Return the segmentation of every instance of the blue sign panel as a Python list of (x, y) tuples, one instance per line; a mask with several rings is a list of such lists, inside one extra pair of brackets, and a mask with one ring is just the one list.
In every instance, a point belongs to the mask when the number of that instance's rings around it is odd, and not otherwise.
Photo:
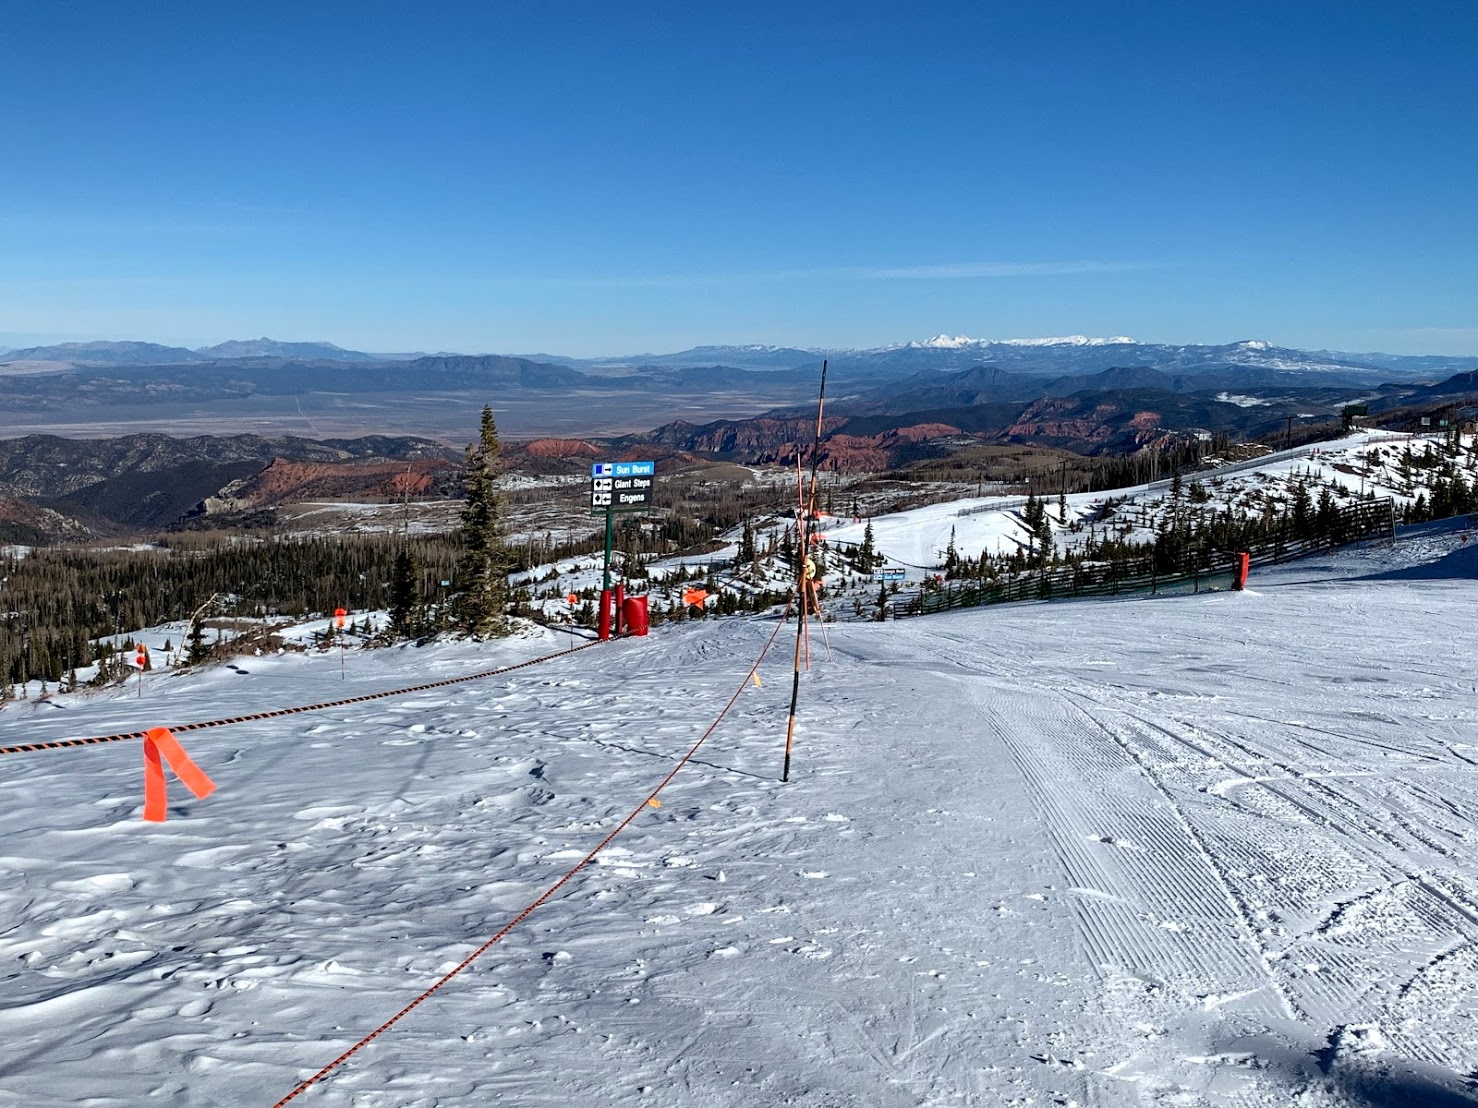
[(655, 472), (655, 463), (651, 461), (599, 463), (592, 464), (592, 477), (614, 477), (653, 476)]
[(641, 510), (651, 506), (654, 487), (654, 461), (599, 463), (592, 465), (591, 510), (626, 511)]

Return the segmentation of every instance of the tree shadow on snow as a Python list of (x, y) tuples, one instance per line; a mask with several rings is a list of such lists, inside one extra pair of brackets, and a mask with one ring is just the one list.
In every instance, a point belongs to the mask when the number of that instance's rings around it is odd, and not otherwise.
[(1279, 1076), (1288, 1083), (1299, 1104), (1326, 1108), (1478, 1108), (1478, 1071), (1465, 1076), (1437, 1065), (1409, 1061), (1387, 1050), (1377, 1031), (1355, 1025), (1334, 1029), (1325, 1045), (1308, 1051), (1262, 1036), (1230, 1045), (1229, 1053), (1251, 1054), (1270, 1076)]
[(1451, 551), (1434, 561), (1368, 575), (1354, 580), (1373, 581), (1469, 579), (1478, 578), (1478, 540)]

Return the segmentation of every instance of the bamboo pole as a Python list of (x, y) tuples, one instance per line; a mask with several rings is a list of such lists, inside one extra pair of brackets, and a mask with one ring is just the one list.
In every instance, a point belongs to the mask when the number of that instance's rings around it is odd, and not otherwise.
[[(798, 505), (797, 526), (800, 545), (797, 592), (800, 604), (794, 660), (792, 692), (787, 724), (782, 782), (788, 782), (791, 764), (798, 698), (803, 646), (808, 653), (808, 618), (811, 606), (809, 576), (806, 571), (809, 552), (808, 506), (806, 501), (803, 464), (798, 449)], [(822, 416), (827, 363), (824, 359), (818, 398), (817, 420), (812, 450), (811, 508), (814, 508), (817, 469), (822, 428)]]

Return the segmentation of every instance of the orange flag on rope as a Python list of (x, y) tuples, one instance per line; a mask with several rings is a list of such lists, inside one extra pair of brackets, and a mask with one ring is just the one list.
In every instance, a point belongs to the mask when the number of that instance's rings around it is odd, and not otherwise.
[(176, 775), (197, 798), (203, 799), (211, 794), (217, 787), (207, 774), (188, 756), (172, 733), (166, 727), (147, 730), (144, 740), (144, 754), (145, 774), (144, 783), (145, 801), (143, 819), (152, 822), (165, 822), (167, 810), (167, 791), (162, 759), (167, 760)]
[(689, 606), (704, 606), (706, 599), (708, 595), (706, 590), (698, 588), (690, 588), (684, 591), (684, 603)]

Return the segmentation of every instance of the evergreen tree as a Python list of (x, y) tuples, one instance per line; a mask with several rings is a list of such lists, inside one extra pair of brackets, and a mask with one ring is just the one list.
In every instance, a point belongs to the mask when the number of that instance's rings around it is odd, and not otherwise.
[(1474, 505), (1474, 491), (1465, 481), (1460, 472), (1455, 472), (1450, 483), (1450, 491), (1453, 514), (1463, 514), (1471, 511)]
[(1302, 480), (1295, 482), (1292, 492), (1292, 525), (1294, 538), (1303, 539), (1311, 537), (1313, 530), (1313, 502), (1307, 487)]
[(785, 567), (793, 572), (800, 566), (797, 560), (796, 541), (794, 529), (788, 527), (782, 532), (778, 553), (780, 559)]
[(414, 555), (408, 551), (403, 550), (397, 554), (392, 573), (389, 612), (389, 632), (392, 637), (403, 638), (414, 636), (417, 629), (416, 610), (420, 601), (418, 586), (420, 571)]
[(508, 575), (514, 563), (502, 540), (501, 529), (503, 504), (496, 485), (501, 472), (499, 444), (491, 406), (483, 407), (479, 440), (467, 448), (465, 500), (459, 537), (462, 552), (457, 564), (454, 610), (457, 623), (465, 631), (476, 636), (498, 636), (508, 634), (507, 610), (510, 598)]
[(1332, 543), (1338, 541), (1338, 515), (1332, 493), (1327, 486), (1321, 489), (1316, 508), (1314, 525), (1316, 537)]
[(640, 532), (633, 528), (628, 535), (626, 543), (622, 552), (621, 565), (622, 576), (628, 580), (641, 580), (648, 579), (650, 575), (646, 566), (642, 561), (639, 548), (640, 542)]
[(854, 563), (859, 572), (868, 573), (872, 572), (875, 567), (877, 559), (872, 523), (870, 518), (864, 529), (863, 539), (857, 550)]
[(197, 618), (191, 622), (186, 639), (186, 652), (185, 661), (187, 665), (193, 665), (202, 662), (209, 656), (210, 650), (205, 641), (205, 636), (202, 621)]
[(1431, 519), (1439, 519), (1447, 517), (1453, 513), (1453, 506), (1450, 486), (1443, 478), (1437, 477), (1430, 482), (1431, 493), (1429, 514)]
[(1029, 492), (1022, 513), (1022, 518), (1030, 532), (1034, 535), (1038, 533), (1045, 518), (1045, 511), (1040, 500), (1036, 496), (1034, 492)]

